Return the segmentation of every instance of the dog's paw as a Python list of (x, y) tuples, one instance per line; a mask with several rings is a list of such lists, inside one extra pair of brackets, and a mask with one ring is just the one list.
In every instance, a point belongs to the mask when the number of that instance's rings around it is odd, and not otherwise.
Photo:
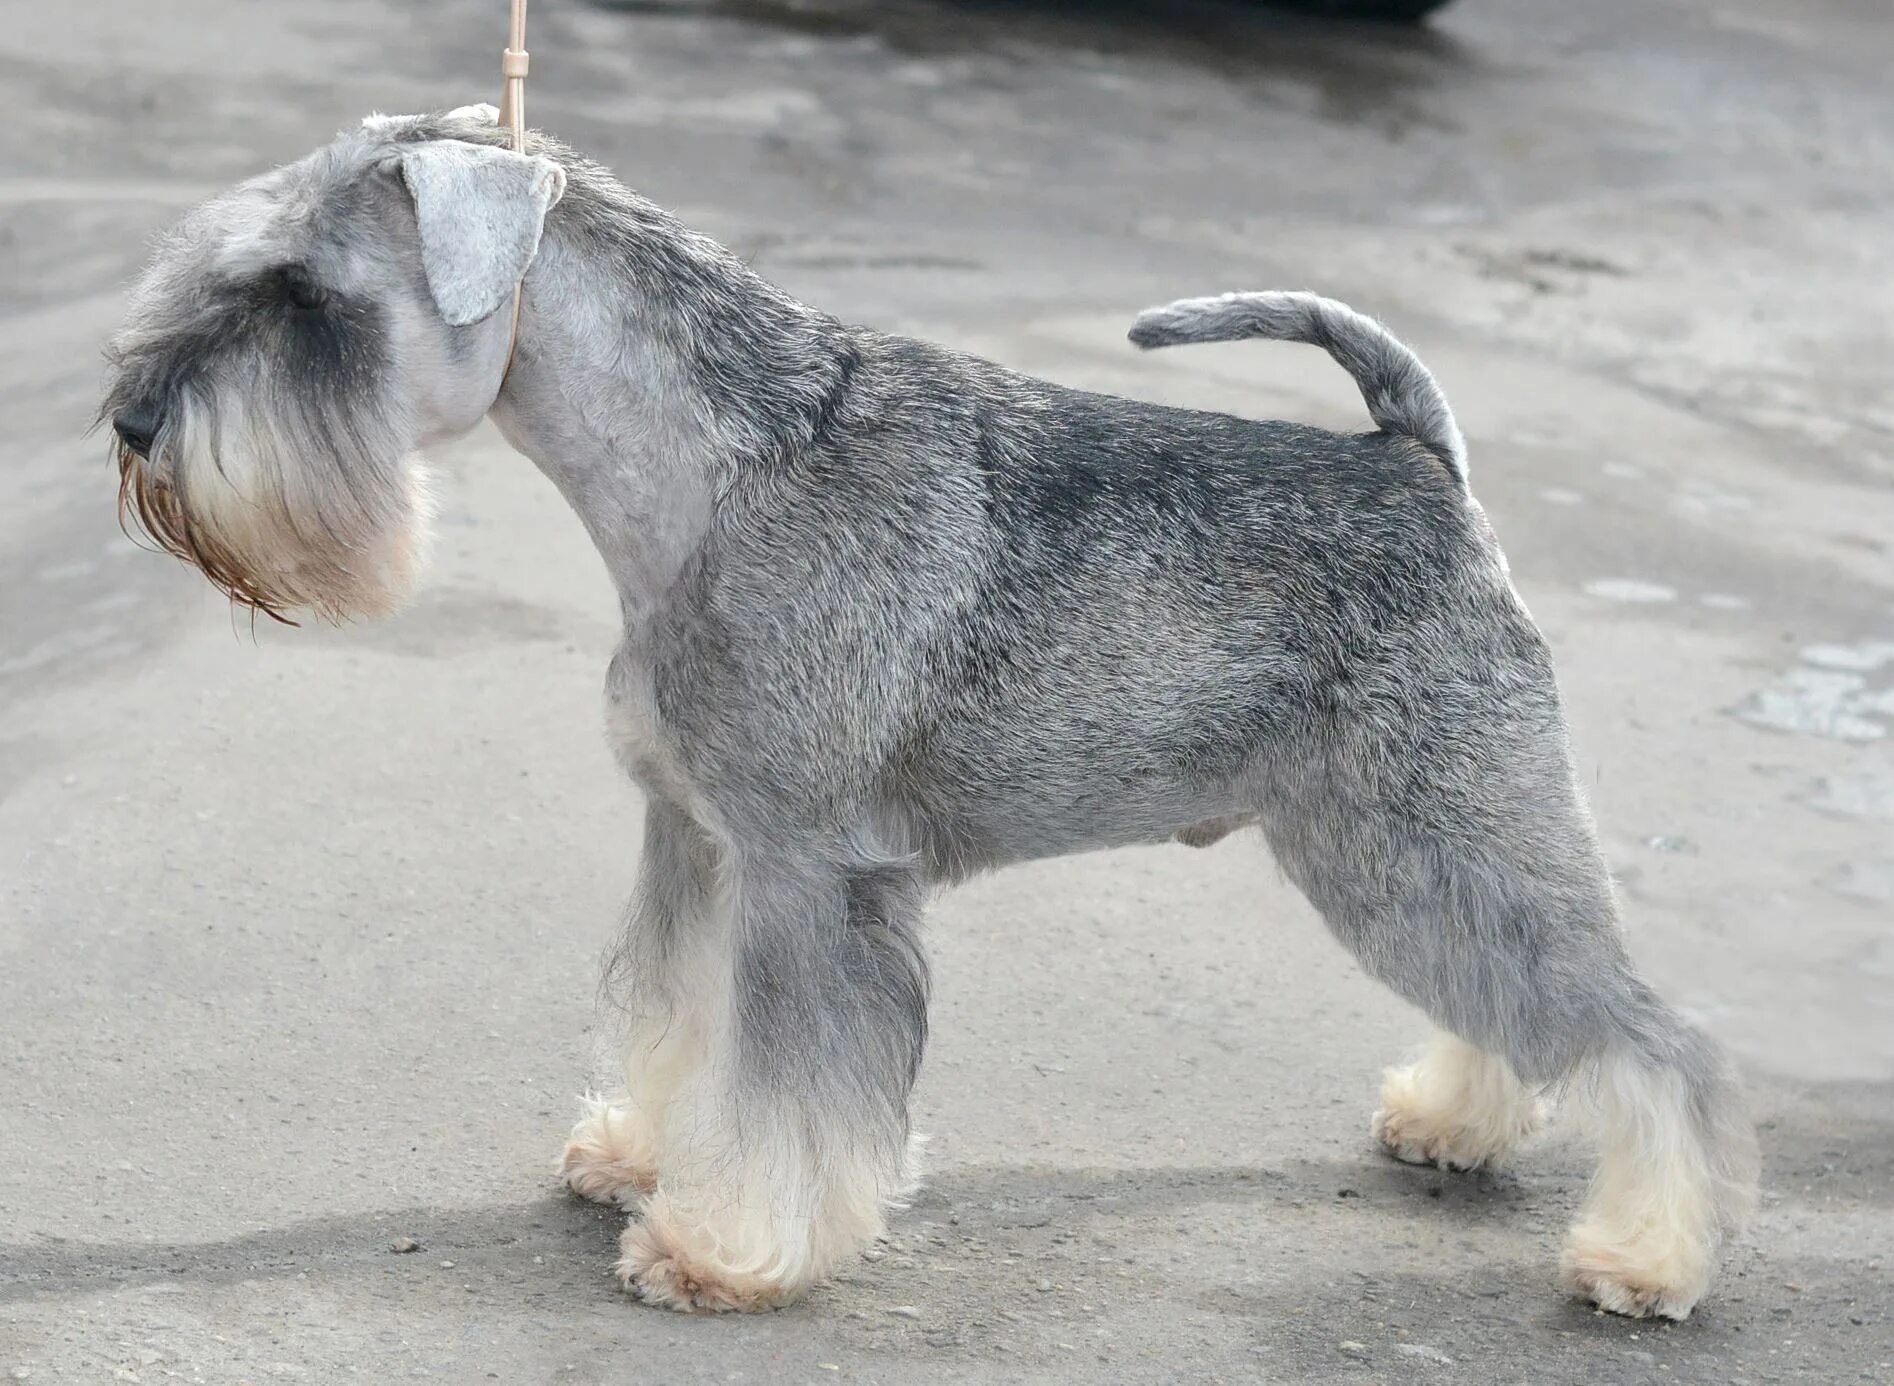
[(499, 109), (492, 104), (483, 102), (454, 108), (446, 113), (447, 119), (465, 119), (486, 124), (497, 124), (499, 119)]
[(794, 1298), (794, 1290), (781, 1282), (717, 1267), (708, 1260), (686, 1254), (665, 1232), (663, 1218), (629, 1222), (620, 1239), (620, 1258), (612, 1270), (626, 1291), (643, 1303), (680, 1312), (757, 1312), (775, 1308)]
[(595, 1202), (624, 1205), (656, 1187), (657, 1173), (649, 1139), (635, 1113), (596, 1097), (583, 1098), (584, 1113), (573, 1128), (559, 1161), (558, 1172), (561, 1180), (572, 1192)]
[(1549, 1116), (1549, 1104), (1531, 1095), (1480, 1104), (1465, 1093), (1457, 1104), (1442, 1103), (1439, 1095), (1415, 1067), (1389, 1070), (1384, 1081), (1381, 1107), (1372, 1115), (1371, 1134), (1386, 1153), (1409, 1164), (1432, 1165), (1456, 1173), (1494, 1164), (1537, 1132)]
[(1710, 1257), (1707, 1249), (1690, 1239), (1657, 1232), (1617, 1241), (1591, 1232), (1582, 1225), (1574, 1230), (1561, 1260), (1561, 1280), (1567, 1289), (1609, 1312), (1637, 1318), (1656, 1316), (1679, 1320), (1686, 1319), (1708, 1285)]

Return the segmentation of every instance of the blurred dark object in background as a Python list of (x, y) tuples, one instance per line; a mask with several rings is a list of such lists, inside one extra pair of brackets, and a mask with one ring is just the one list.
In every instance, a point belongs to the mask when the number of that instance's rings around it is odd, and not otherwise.
[(1416, 23), (1444, 6), (1449, 0), (1264, 0), (1277, 7), (1329, 18), (1347, 20), (1367, 20), (1398, 23)]

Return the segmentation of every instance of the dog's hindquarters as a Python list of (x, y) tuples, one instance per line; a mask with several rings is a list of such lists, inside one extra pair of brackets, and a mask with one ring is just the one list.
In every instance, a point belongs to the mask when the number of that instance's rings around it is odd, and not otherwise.
[[(1277, 741), (1265, 773), (1261, 819), (1280, 863), (1372, 974), (1424, 1009), (1446, 1033), (1416, 1066), (1391, 1073), (1375, 1128), (1393, 1154), (1472, 1165), (1501, 1155), (1537, 1124), (1539, 1090), (1567, 1087), (1590, 1116), (1603, 1156), (1565, 1258), (1567, 1281), (1607, 1309), (1685, 1316), (1706, 1285), (1719, 1242), (1744, 1214), (1755, 1183), (1755, 1144), (1728, 1061), (1635, 975), (1618, 930), (1610, 883), (1572, 773), (1561, 710), (1544, 644), (1510, 587), (1503, 560), (1482, 521), (1466, 527), (1467, 549), (1406, 584), (1393, 579), (1421, 551), (1415, 545), (1372, 552), (1386, 515), (1362, 513), (1359, 533), (1339, 521), (1329, 546), (1349, 558), (1328, 575), (1320, 609), (1357, 612), (1332, 630), (1307, 629), (1306, 725)], [(1140, 314), (1130, 338), (1143, 347), (1261, 337), (1322, 345), (1357, 381), (1374, 421), (1389, 434), (1419, 441), (1453, 473), (1465, 508), (1465, 445), (1441, 390), (1416, 357), (1371, 319), (1315, 294), (1269, 292), (1182, 301)], [(1372, 594), (1358, 589), (1364, 574), (1385, 579)]]
[[(1271, 776), (1262, 820), (1279, 862), (1368, 971), (1501, 1066), (1481, 1075), (1479, 1058), (1464, 1046), (1440, 1045), (1416, 1069), (1393, 1075), (1377, 1125), (1387, 1143), (1390, 1118), (1403, 1137), (1448, 1117), (1487, 1146), (1428, 1151), (1443, 1163), (1479, 1163), (1531, 1129), (1535, 1093), (1562, 1085), (1590, 1115), (1603, 1159), (1565, 1257), (1567, 1281), (1607, 1309), (1683, 1317), (1704, 1290), (1721, 1239), (1739, 1223), (1754, 1188), (1754, 1141), (1731, 1070), (1715, 1045), (1668, 1008), (1633, 971), (1618, 929), (1609, 880), (1570, 766), (1559, 702), (1541, 640), (1510, 593), (1490, 592), (1485, 600), (1447, 606), (1455, 630), (1419, 628), (1403, 645), (1400, 676), (1378, 683), (1371, 669), (1355, 670), (1348, 708), (1313, 728)], [(1434, 1114), (1414, 1107), (1450, 1091), (1469, 1110)]]

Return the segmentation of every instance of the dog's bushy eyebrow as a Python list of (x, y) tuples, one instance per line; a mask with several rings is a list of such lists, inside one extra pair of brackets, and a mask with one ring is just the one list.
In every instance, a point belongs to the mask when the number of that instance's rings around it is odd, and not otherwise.
[(289, 287), (289, 280), (292, 275), (307, 274), (306, 269), (294, 261), (285, 260), (270, 263), (247, 269), (236, 281), (239, 287), (249, 291), (253, 296), (270, 297), (280, 297)]
[(287, 260), (264, 268), (255, 276), (255, 286), (263, 292), (301, 308), (313, 309), (323, 307), (333, 292), (314, 267), (300, 260)]

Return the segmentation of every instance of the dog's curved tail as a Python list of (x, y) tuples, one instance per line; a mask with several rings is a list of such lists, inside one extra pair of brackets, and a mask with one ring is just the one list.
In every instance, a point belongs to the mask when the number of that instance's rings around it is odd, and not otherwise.
[(1306, 292), (1262, 291), (1181, 300), (1140, 313), (1127, 335), (1134, 344), (1145, 349), (1182, 344), (1262, 338), (1310, 343), (1324, 348), (1357, 382), (1373, 421), (1389, 433), (1414, 439), (1438, 456), (1466, 484), (1465, 443), (1440, 387), (1416, 356), (1377, 322), (1339, 302)]

